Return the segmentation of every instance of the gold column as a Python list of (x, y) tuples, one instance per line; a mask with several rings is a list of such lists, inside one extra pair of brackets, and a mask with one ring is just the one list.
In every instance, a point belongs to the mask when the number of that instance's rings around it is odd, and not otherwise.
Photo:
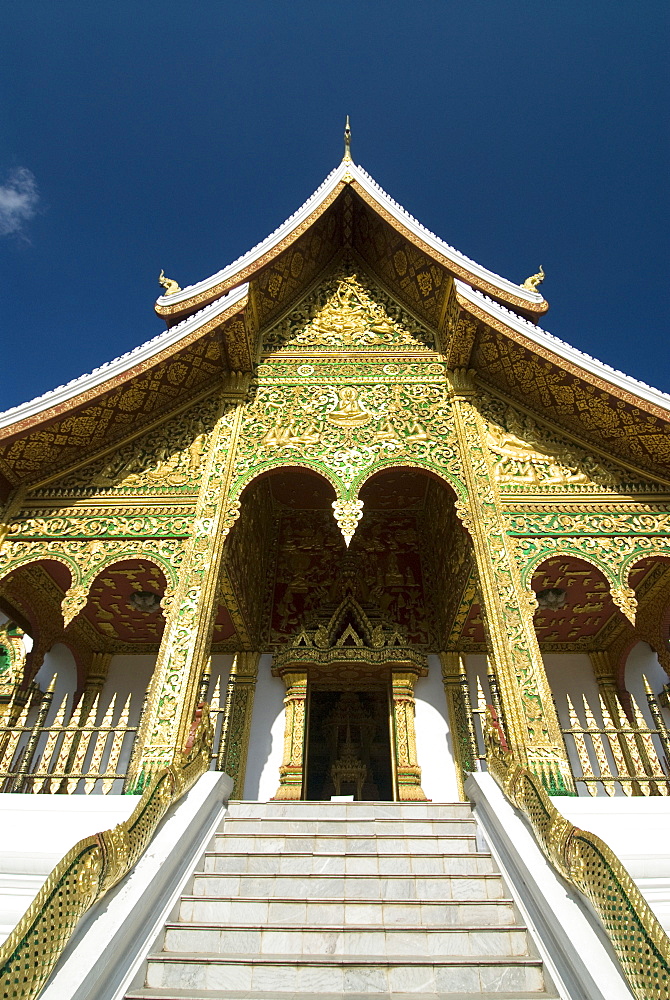
[(90, 665), (86, 677), (84, 689), (79, 706), (80, 714), (82, 723), (86, 720), (97, 695), (101, 693), (107, 678), (113, 654), (104, 652), (93, 652)]
[(288, 693), (284, 700), (285, 707), (285, 728), (283, 761), (280, 767), (280, 784), (274, 799), (297, 800), (302, 798), (304, 773), (304, 752), (306, 728), (307, 671), (290, 667), (286, 672), (280, 672)]
[(244, 783), (254, 699), (260, 652), (240, 652), (235, 655), (228, 680), (217, 764), (217, 769), (226, 773), (235, 780), (230, 799), (242, 799), (244, 791)]
[(239, 512), (239, 504), (228, 505), (228, 491), (243, 411), (243, 396), (223, 398), (221, 411), (211, 435), (203, 464), (201, 483), (192, 530), (180, 570), (179, 582), (171, 604), (138, 736), (138, 752), (132, 764), (129, 787), (140, 790), (150, 775), (169, 765), (182, 747), (189, 732), (198, 696), (200, 677), (210, 655), (211, 639), (216, 612), (220, 567), (225, 539)]
[(419, 672), (405, 667), (391, 670), (396, 762), (396, 770), (398, 789), (398, 796), (401, 801), (416, 801), (427, 800), (421, 786), (421, 769), (417, 762), (415, 724), (415, 708), (414, 685)]
[(589, 656), (600, 694), (612, 720), (617, 724), (620, 716), (620, 704), (610, 655), (607, 650), (589, 652)]
[(517, 760), (537, 773), (549, 791), (574, 791), (574, 784), (533, 623), (531, 602), (522, 585), (512, 539), (506, 533), (501, 504), (486, 439), (486, 426), (475, 405), (476, 391), (474, 373), (459, 369), (450, 372), (455, 427), (469, 504), (458, 503), (459, 512), (472, 538), (479, 579), (483, 615), (490, 657), (498, 681), (510, 748)]
[(459, 652), (448, 651), (439, 653), (442, 669), (442, 676), (447, 704), (459, 797), (462, 802), (467, 800), (464, 789), (464, 783), (468, 775), (477, 769), (478, 751), (473, 723), (468, 681), (464, 659)]

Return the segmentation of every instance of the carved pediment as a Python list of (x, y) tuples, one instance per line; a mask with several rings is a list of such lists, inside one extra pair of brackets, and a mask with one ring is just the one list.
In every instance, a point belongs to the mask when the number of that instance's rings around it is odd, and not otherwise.
[(303, 351), (307, 348), (320, 352), (332, 350), (369, 350), (394, 348), (409, 349), (435, 349), (433, 334), (377, 286), (362, 269), (350, 261), (343, 260), (329, 278), (286, 317), (264, 335), (263, 351), (267, 352), (279, 350)]
[(565, 438), (546, 425), (501, 399), (490, 397), (482, 397), (480, 408), (486, 421), (487, 441), (494, 464), (494, 474), (502, 490), (513, 491), (520, 489), (531, 492), (570, 488), (571, 492), (581, 488), (587, 492), (621, 492), (631, 488), (655, 487), (645, 481), (640, 475)]
[(111, 452), (64, 475), (58, 480), (35, 492), (34, 496), (75, 495), (83, 493), (90, 495), (178, 490), (197, 491), (202, 460), (206, 453), (209, 434), (216, 418), (218, 403), (216, 399), (211, 399), (183, 413), (168, 419), (154, 429), (134, 439), (121, 444)]
[(313, 629), (302, 629), (293, 642), (275, 657), (275, 667), (279, 668), (294, 662), (307, 662), (321, 664), (335, 663), (342, 660), (354, 660), (365, 663), (406, 662), (415, 664), (423, 669), (425, 665), (425, 654), (417, 647), (412, 647), (395, 625), (372, 618), (358, 601), (348, 593), (328, 618), (320, 620)]

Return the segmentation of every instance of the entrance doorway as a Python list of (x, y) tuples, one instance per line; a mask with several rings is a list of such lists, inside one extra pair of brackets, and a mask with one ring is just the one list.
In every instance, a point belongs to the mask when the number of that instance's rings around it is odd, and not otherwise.
[(334, 795), (353, 795), (356, 800), (377, 801), (393, 801), (396, 797), (394, 790), (393, 741), (391, 737), (392, 715), (390, 704), (390, 693), (387, 686), (363, 689), (325, 689), (316, 685), (309, 691), (307, 737), (305, 761), (306, 770), (305, 797), (310, 800), (328, 800)]

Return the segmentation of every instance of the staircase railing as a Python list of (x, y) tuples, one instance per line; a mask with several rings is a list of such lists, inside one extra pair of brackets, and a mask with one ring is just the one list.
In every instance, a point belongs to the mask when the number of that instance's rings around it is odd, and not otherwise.
[(209, 769), (212, 747), (212, 729), (208, 704), (201, 703), (180, 760), (159, 773), (147, 787), (129, 819), (112, 829), (81, 839), (56, 865), (25, 914), (0, 949), (0, 984), (3, 1000), (36, 1000), (80, 920), (90, 907), (127, 874), (147, 848), (167, 810), (187, 792), (197, 779)]
[(485, 735), (488, 770), (511, 803), (525, 815), (543, 852), (554, 868), (587, 898), (601, 921), (613, 946), (633, 995), (639, 1000), (670, 1000), (670, 940), (624, 866), (609, 847), (598, 837), (573, 825), (554, 805), (537, 778), (519, 764), (508, 750), (495, 710), (489, 705), (486, 716)]

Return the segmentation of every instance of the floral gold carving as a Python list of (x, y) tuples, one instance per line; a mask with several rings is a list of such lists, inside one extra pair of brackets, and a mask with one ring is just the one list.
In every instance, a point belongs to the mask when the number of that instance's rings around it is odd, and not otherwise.
[(363, 502), (359, 500), (339, 500), (333, 502), (333, 509), (338, 526), (342, 533), (345, 543), (348, 547), (355, 532), (357, 526), (362, 516), (363, 508)]
[(613, 602), (623, 613), (630, 622), (634, 625), (636, 616), (637, 606), (637, 601), (635, 592), (632, 588), (625, 586), (611, 588), (610, 592)]
[(410, 348), (434, 346), (434, 339), (427, 328), (414, 319), (367, 278), (363, 272), (358, 273), (344, 261), (330, 279), (321, 285), (319, 289), (265, 336), (264, 351), (270, 351), (279, 348), (294, 350), (307, 347), (311, 350), (396, 347)]

